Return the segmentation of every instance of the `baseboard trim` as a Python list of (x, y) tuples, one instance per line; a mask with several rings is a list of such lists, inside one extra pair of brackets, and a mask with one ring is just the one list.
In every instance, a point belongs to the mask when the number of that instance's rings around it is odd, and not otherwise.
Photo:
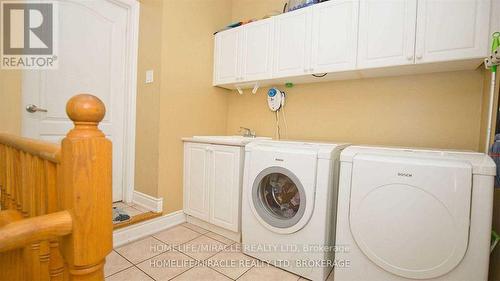
[(158, 198), (142, 193), (138, 191), (134, 191), (133, 194), (133, 198), (132, 202), (149, 210), (153, 212), (160, 213), (163, 211), (163, 198)]
[(171, 227), (184, 223), (186, 221), (186, 217), (183, 211), (181, 210), (153, 219), (149, 220), (139, 223), (123, 228), (117, 230), (113, 232), (113, 247), (115, 248), (131, 242), (135, 241)]

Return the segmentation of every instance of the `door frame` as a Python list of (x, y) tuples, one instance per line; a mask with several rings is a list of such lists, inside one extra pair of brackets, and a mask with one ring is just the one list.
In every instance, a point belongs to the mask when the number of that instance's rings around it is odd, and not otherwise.
[(123, 196), (122, 200), (126, 202), (132, 202), (135, 183), (135, 155), (136, 121), (136, 109), (138, 62), (139, 29), (140, 7), (140, 2), (137, 0), (105, 0), (127, 9), (128, 15), (127, 29), (129, 30), (128, 36), (127, 57), (127, 61), (126, 66), (128, 70), (126, 74), (127, 78), (125, 98), (126, 99), (125, 110), (123, 150), (124, 156), (123, 160), (124, 166), (124, 170), (122, 175), (123, 181)]
[[(126, 80), (124, 97), (125, 101), (124, 112), (123, 153), (123, 169), (122, 180), (123, 184), (122, 189), (122, 201), (129, 202), (133, 200), (135, 174), (135, 148), (136, 126), (136, 108), (138, 61), (139, 28), (140, 6), (140, 2), (137, 0), (104, 0), (127, 10), (127, 38), (125, 72)], [(26, 125), (21, 116), (21, 123), (23, 135), (26, 132), (25, 127)], [(25, 86), (23, 85), (22, 93), (25, 97)], [(24, 103), (21, 103), (22, 110), (24, 110)], [(71, 2), (78, 2), (73, 0), (68, 0)]]

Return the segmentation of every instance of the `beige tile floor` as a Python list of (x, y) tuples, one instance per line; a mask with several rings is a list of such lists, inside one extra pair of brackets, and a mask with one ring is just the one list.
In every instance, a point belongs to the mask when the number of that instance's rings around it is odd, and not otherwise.
[[(298, 276), (254, 259), (242, 253), (240, 245), (224, 237), (194, 225), (186, 223), (147, 237), (135, 242), (117, 248), (108, 256), (105, 268), (106, 281), (161, 281), (172, 280), (177, 281), (186, 280), (217, 281), (222, 280), (269, 281), (273, 280), (292, 281), (305, 280)], [(237, 266), (224, 267), (230, 264)]]

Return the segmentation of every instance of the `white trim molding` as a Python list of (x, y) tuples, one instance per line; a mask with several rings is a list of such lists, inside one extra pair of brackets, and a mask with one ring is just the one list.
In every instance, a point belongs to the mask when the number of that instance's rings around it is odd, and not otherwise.
[(149, 220), (139, 223), (117, 230), (113, 232), (113, 248), (115, 248), (123, 245), (140, 239), (161, 231), (183, 223), (186, 221), (186, 217), (183, 211), (181, 210), (153, 219)]
[(123, 196), (122, 200), (126, 202), (132, 202), (135, 182), (135, 150), (136, 128), (136, 108), (137, 88), (138, 58), (139, 34), (140, 2), (136, 0), (107, 0), (128, 9), (127, 23), (129, 48), (126, 53), (128, 70), (126, 74), (127, 78), (125, 82), (127, 91), (126, 95), (126, 113), (124, 122), (126, 125), (124, 128), (124, 162), (123, 167), (124, 171), (123, 176)]
[(163, 198), (158, 198), (142, 193), (138, 191), (133, 191), (133, 195), (132, 202), (135, 204), (145, 208), (153, 212), (157, 213), (161, 213), (163, 210)]

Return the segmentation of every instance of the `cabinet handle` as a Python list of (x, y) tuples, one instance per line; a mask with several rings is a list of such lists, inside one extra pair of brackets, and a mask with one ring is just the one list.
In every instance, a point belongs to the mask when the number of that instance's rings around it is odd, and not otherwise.
[(408, 55), (407, 58), (407, 60), (411, 60), (409, 61), (413, 60), (414, 56), (413, 58), (413, 55)]
[(420, 53), (418, 56), (417, 54), (417, 59), (419, 59), (419, 60), (423, 58), (423, 57)]

